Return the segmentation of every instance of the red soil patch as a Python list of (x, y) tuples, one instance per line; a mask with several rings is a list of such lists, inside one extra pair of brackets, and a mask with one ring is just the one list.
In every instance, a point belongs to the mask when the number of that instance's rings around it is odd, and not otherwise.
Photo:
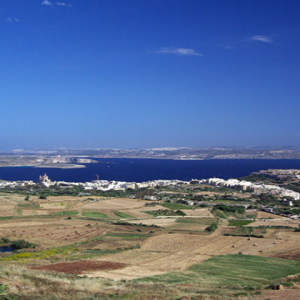
[(285, 259), (300, 261), (300, 251), (298, 250), (294, 251), (292, 251), (280, 254), (274, 255), (273, 257)]
[(261, 295), (260, 296), (256, 296), (255, 300), (280, 300), (284, 299), (291, 300), (299, 300), (300, 294), (300, 290), (298, 289), (285, 289), (281, 290), (271, 290), (263, 291)]
[(120, 269), (126, 266), (127, 265), (123, 263), (104, 261), (97, 261), (81, 260), (83, 261), (79, 261), (67, 263), (60, 263), (48, 265), (37, 267), (31, 269), (44, 270), (62, 272), (72, 274), (80, 274), (83, 272), (88, 271), (105, 270), (109, 270)]

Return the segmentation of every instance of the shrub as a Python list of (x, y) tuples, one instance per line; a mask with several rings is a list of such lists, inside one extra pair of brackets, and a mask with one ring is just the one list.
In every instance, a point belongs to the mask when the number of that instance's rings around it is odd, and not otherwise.
[(242, 206), (231, 206), (222, 204), (218, 204), (214, 206), (213, 210), (220, 210), (226, 212), (237, 213), (244, 214), (245, 212), (245, 208)]
[(22, 239), (23, 240), (16, 240), (12, 242), (10, 246), (15, 249), (18, 250), (18, 249), (31, 248), (35, 248), (36, 246), (37, 245), (26, 241)]
[(218, 228), (218, 224), (216, 223), (212, 223), (212, 224), (205, 228), (205, 231), (209, 232), (207, 233), (212, 233), (213, 232)]
[(300, 226), (293, 231), (295, 232), (300, 232)]
[(6, 243), (10, 243), (10, 239), (8, 238), (3, 237), (2, 239), (1, 237), (1, 242)]

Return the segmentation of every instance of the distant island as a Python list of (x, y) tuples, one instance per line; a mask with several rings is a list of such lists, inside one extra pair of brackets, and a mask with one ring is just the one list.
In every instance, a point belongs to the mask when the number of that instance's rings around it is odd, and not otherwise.
[(39, 168), (55, 168), (68, 169), (81, 168), (85, 168), (85, 164), (92, 163), (97, 163), (98, 161), (88, 158), (72, 157), (64, 155), (35, 155), (13, 154), (6, 154), (4, 155), (0, 155), (0, 167), (16, 167), (29, 166)]
[(28, 166), (48, 168), (84, 168), (87, 163), (98, 163), (97, 158), (133, 158), (156, 159), (191, 160), (226, 159), (300, 159), (300, 147), (279, 147), (275, 148), (269, 147), (252, 148), (248, 147), (218, 148), (214, 147), (210, 148), (195, 148), (181, 147), (177, 148), (171, 147), (163, 148), (131, 149), (39, 149), (17, 149), (0, 153), (0, 167), (7, 167)]

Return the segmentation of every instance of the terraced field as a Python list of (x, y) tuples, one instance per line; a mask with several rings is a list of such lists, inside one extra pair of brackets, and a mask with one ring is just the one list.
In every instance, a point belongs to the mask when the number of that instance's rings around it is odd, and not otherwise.
[[(257, 220), (242, 227), (243, 222), (236, 221), (237, 226), (228, 226), (228, 219), (219, 219), (212, 215), (209, 209), (205, 208), (191, 209), (184, 210), (185, 216), (166, 216), (154, 217), (144, 212), (167, 208), (160, 205), (152, 206), (144, 206), (150, 202), (132, 199), (84, 199), (77, 197), (53, 197), (48, 200), (33, 199), (29, 202), (18, 196), (10, 195), (0, 196), (0, 238), (5, 238), (11, 240), (25, 240), (38, 245), (36, 249), (26, 250), (16, 255), (14, 260), (14, 254), (0, 254), (0, 268), (7, 266), (8, 262), (30, 267), (35, 266), (43, 273), (47, 270), (53, 270), (64, 272), (78, 268), (77, 275), (93, 279), (105, 278), (117, 281), (122, 280), (142, 280), (151, 276), (163, 275), (172, 272), (185, 272), (194, 266), (205, 262), (209, 259), (223, 255), (241, 254), (259, 257), (266, 257), (283, 258), (296, 261), (300, 260), (299, 246), (300, 242), (300, 233), (293, 230), (299, 226), (300, 222), (276, 216), (270, 220), (268, 214), (257, 213)], [(236, 233), (249, 232), (248, 228), (254, 228), (251, 232), (255, 232), (256, 228), (264, 236), (261, 238)], [(214, 223), (220, 225), (215, 231), (209, 234), (206, 228)], [(20, 256), (27, 259), (18, 260)], [(247, 213), (254, 215), (252, 211)], [(253, 294), (251, 299), (255, 299)]]

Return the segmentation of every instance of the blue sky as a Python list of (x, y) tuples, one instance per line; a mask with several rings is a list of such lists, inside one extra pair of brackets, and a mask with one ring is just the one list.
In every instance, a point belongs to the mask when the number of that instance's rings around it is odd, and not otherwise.
[(1, 149), (58, 147), (81, 148), (113, 148), (192, 147), (225, 146), (300, 145), (299, 113), (300, 109), (300, 0), (73, 0), (2, 0), (0, 4), (0, 49)]

